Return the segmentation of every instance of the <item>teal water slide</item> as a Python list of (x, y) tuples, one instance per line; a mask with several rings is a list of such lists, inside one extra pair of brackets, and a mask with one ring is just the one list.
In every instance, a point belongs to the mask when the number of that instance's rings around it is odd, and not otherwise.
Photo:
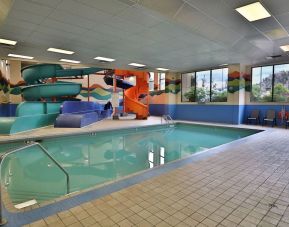
[[(37, 64), (26, 67), (21, 70), (23, 78), (27, 85), (14, 90), (22, 94), (24, 101), (17, 106), (15, 117), (0, 117), (0, 134), (4, 134), (8, 135), (50, 125), (52, 125), (59, 114), (60, 107), (63, 101), (74, 97), (80, 93), (82, 87), (80, 83), (64, 82), (46, 83), (47, 79), (52, 78), (73, 78), (79, 76), (87, 75), (101, 71), (104, 69), (93, 67), (89, 68), (69, 69), (64, 69), (60, 64)], [(60, 100), (53, 102), (51, 100)]]

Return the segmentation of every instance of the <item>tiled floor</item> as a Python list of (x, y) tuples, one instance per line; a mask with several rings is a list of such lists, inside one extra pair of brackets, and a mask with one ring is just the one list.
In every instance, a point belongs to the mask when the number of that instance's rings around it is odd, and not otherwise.
[(254, 226), (289, 226), (289, 130), (281, 129), (271, 129), (263, 133), (257, 134), (247, 139), (245, 143), (235, 147), (231, 146), (225, 147), (223, 152), (196, 162), (191, 163), (182, 167), (103, 197), (37, 221), (28, 225), (32, 227), (41, 226), (150, 226), (243, 226), (247, 227)]

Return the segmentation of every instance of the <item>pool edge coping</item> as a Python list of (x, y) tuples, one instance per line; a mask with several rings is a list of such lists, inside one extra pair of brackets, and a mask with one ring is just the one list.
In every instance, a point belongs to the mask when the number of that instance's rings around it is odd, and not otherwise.
[[(254, 134), (211, 148), (198, 152), (187, 157), (184, 157), (156, 167), (151, 169), (147, 169), (124, 177), (117, 180), (111, 181), (98, 186), (82, 190), (77, 193), (72, 195), (71, 197), (63, 196), (59, 200), (32, 210), (21, 212), (11, 212), (4, 207), (4, 215), (8, 218), (9, 222), (6, 226), (19, 226), (27, 224), (49, 216), (72, 208), (95, 199), (98, 199), (106, 195), (113, 193), (131, 186), (161, 175), (186, 165), (192, 163), (211, 157), (219, 153), (229, 151), (225, 148), (229, 148), (240, 144), (247, 140), (252, 139), (251, 137), (257, 136), (261, 134), (264, 135), (272, 131), (268, 128), (263, 129), (249, 128), (243, 128), (232, 125), (225, 126), (223, 125), (211, 125), (211, 126), (243, 129), (259, 131)], [(153, 125), (138, 126), (142, 127), (159, 126), (164, 124), (155, 124)], [(194, 122), (177, 122), (175, 123), (188, 124), (197, 124)], [(116, 128), (119, 130), (136, 128), (136, 126), (123, 128)], [(98, 131), (96, 132), (110, 131), (115, 129)], [(89, 131), (89, 132), (80, 133), (82, 134), (92, 133)], [(71, 136), (71, 134), (66, 135), (64, 136)], [(201, 125), (207, 125), (205, 124), (200, 124)]]

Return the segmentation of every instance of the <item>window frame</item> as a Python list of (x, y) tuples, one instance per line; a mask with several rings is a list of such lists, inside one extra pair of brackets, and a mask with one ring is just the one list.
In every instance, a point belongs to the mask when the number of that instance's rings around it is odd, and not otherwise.
[(181, 87), (181, 102), (184, 103), (198, 103), (198, 101), (196, 99), (196, 92), (197, 88), (196, 84), (197, 72), (208, 71), (210, 71), (210, 88), (209, 103), (224, 103), (228, 102), (228, 86), (227, 89), (227, 101), (222, 102), (218, 101), (219, 102), (213, 101), (212, 100), (212, 71), (215, 70), (228, 68), (228, 75), (227, 75), (229, 78), (229, 68), (227, 67), (215, 67), (217, 68), (212, 68), (208, 69), (198, 70), (190, 72), (182, 73), (181, 76), (181, 86), (182, 84), (183, 80), (183, 76), (184, 74), (193, 73), (195, 74), (195, 100), (194, 102), (186, 101), (183, 100), (183, 88)]
[[(251, 68), (251, 84), (250, 99), (250, 103), (289, 103), (289, 102), (282, 102), (274, 101), (274, 94), (275, 78), (275, 66), (282, 65), (284, 65), (289, 64), (289, 62), (284, 63), (270, 64), (263, 65), (259, 65), (252, 67)], [(253, 68), (264, 67), (269, 67), (267, 66), (271, 66), (273, 67), (272, 72), (272, 89), (271, 100), (267, 102), (255, 102), (251, 101), (251, 97), (253, 82)]]
[[(152, 81), (151, 79), (151, 74), (149, 77), (149, 92), (151, 92), (155, 91), (155, 77), (154, 79), (155, 75), (155, 72), (151, 71), (150, 70), (149, 74), (153, 73), (152, 77), (153, 79)], [(150, 86), (151, 82), (153, 82), (153, 88), (154, 89), (150, 90)]]
[[(159, 85), (158, 83), (159, 87), (158, 85), (158, 91), (165, 91), (166, 87), (165, 89), (166, 85), (164, 84), (164, 89), (161, 89), (161, 81), (165, 81), (163, 82), (165, 83), (166, 77), (166, 73), (157, 72), (158, 74), (158, 81)], [(164, 74), (164, 78), (162, 80), (161, 78), (161, 74)]]
[(181, 102), (188, 103), (193, 103), (197, 101), (192, 102), (183, 100), (183, 89), (182, 85), (183, 79), (183, 74), (194, 73), (194, 75), (195, 79), (194, 77), (195, 83), (195, 90), (194, 88), (195, 92), (196, 95), (196, 72), (188, 72), (186, 73), (182, 73), (181, 76)]

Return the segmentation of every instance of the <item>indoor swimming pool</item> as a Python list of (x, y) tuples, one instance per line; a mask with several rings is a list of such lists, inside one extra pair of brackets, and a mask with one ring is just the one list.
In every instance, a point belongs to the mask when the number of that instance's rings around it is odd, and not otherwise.
[[(2, 153), (22, 146), (21, 151), (8, 155), (2, 163), (2, 183), (7, 191), (11, 201), (17, 207), (21, 204), (27, 201), (34, 201), (34, 203), (40, 203), (57, 198), (66, 194), (83, 190), (108, 182), (114, 181), (138, 172), (163, 165), (167, 163), (187, 157), (195, 153), (233, 141), (260, 132), (257, 130), (189, 124), (176, 123), (174, 127), (162, 126), (153, 126), (136, 128), (112, 130), (80, 135), (66, 136), (54, 138), (44, 138), (37, 141), (40, 145), (21, 141), (16, 143), (4, 144), (0, 144), (0, 150)], [(42, 149), (48, 152), (57, 163), (56, 163), (43, 152), (41, 152)]]

